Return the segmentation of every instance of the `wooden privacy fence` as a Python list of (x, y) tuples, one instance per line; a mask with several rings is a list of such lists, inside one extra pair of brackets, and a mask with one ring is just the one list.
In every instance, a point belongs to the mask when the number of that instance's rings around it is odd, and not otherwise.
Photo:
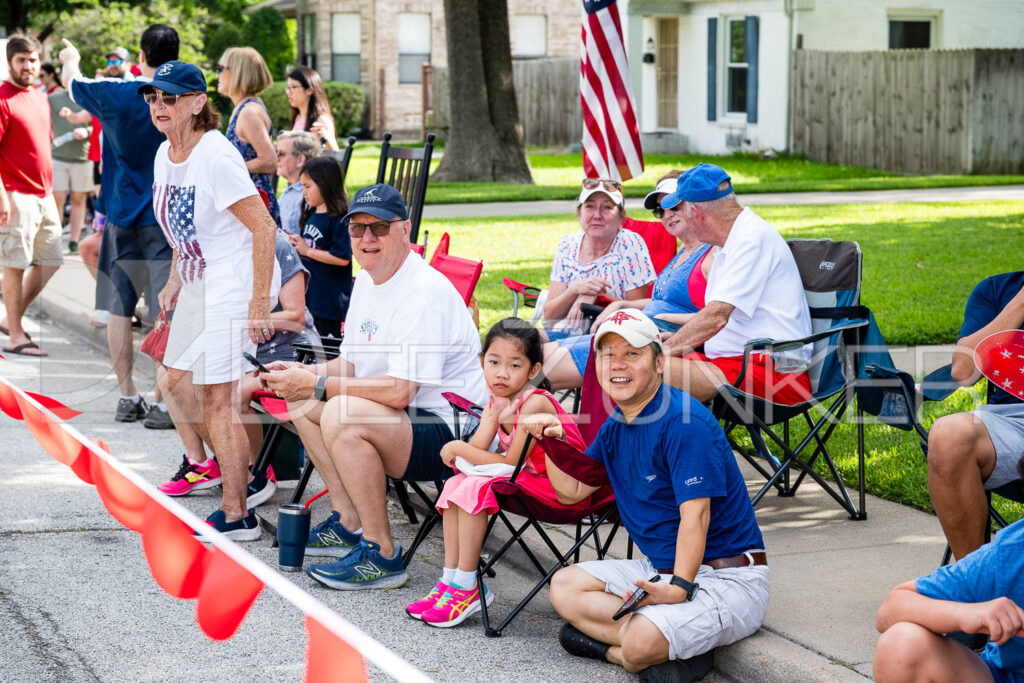
[(896, 172), (940, 174), (976, 173), (981, 174), (1024, 173), (1024, 49), (976, 49), (968, 50), (900, 50), (881, 52), (829, 52), (797, 50), (794, 57), (792, 97), (793, 151), (816, 161), (878, 168)]
[[(579, 89), (579, 59), (575, 57), (555, 57), (530, 60), (513, 60), (513, 76), (519, 113), (524, 132), (525, 145), (560, 146), (580, 142), (582, 138), (582, 113)], [(426, 129), (446, 132), (449, 125), (449, 87), (447, 68), (434, 67), (430, 69), (429, 90), (423, 94), (423, 121)]]

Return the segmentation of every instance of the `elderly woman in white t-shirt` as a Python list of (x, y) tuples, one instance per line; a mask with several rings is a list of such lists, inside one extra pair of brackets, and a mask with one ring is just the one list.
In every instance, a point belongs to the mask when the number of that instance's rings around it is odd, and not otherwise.
[(595, 302), (600, 296), (613, 301), (641, 299), (647, 296), (647, 286), (657, 278), (647, 247), (639, 234), (622, 228), (625, 212), (621, 185), (616, 181), (600, 179), (584, 179), (575, 212), (583, 231), (563, 236), (556, 250), (547, 297), (543, 308), (545, 329), (549, 341), (586, 333), (581, 327), (583, 319), (580, 304)]
[(175, 422), (190, 421), (217, 456), (222, 478), (223, 496), (221, 508), (208, 517), (208, 523), (234, 540), (258, 540), (261, 531), (251, 510), (247, 510), (248, 446), (239, 411), (238, 384), (244, 373), (242, 353), (255, 354), (257, 344), (269, 339), (275, 331), (270, 314), (280, 286), (280, 271), (274, 259), (275, 224), (258, 194), (238, 150), (219, 132), (219, 116), (207, 100), (205, 78), (197, 67), (177, 60), (162, 65), (151, 80), (138, 88), (149, 105), (152, 122), (168, 139), (158, 150), (154, 163), (154, 211), (174, 254), (169, 282), (159, 296), (162, 308), (169, 308), (174, 297), (178, 296), (164, 357), (167, 374), (164, 381), (173, 399), (167, 403)]

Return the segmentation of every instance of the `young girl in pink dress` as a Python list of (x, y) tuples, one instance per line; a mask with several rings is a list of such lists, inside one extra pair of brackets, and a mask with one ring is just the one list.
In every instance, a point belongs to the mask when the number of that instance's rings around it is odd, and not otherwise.
[[(409, 616), (438, 627), (455, 626), (481, 609), (476, 570), (489, 518), (499, 507), (492, 489), (494, 482), (507, 480), (523, 455), (526, 433), (520, 424), (527, 415), (549, 413), (562, 419), (569, 442), (582, 450), (585, 444), (575, 424), (546, 388), (538, 388), (534, 381), (541, 369), (543, 352), (540, 332), (519, 318), (507, 318), (492, 326), (485, 339), (481, 358), (490, 396), (478, 429), (468, 443), (456, 440), (445, 445), (441, 452), (442, 460), (458, 471), (445, 485), (436, 507), (443, 515), (445, 557), (443, 575), (431, 591), (422, 599), (406, 606)], [(535, 442), (516, 480), (525, 491), (553, 506), (561, 506), (546, 473), (544, 452)], [(483, 587), (488, 606), (493, 600), (493, 594)], [(499, 444), (497, 453), (489, 450), (496, 436)]]

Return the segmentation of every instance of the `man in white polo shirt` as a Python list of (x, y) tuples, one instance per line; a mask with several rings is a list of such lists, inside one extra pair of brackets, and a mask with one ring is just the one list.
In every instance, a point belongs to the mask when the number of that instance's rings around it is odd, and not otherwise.
[[(684, 213), (695, 235), (703, 241), (720, 247), (708, 277), (705, 308), (665, 342), (670, 384), (682, 388), (702, 402), (711, 399), (720, 385), (736, 383), (742, 370), (744, 345), (754, 339), (786, 340), (804, 338), (812, 333), (810, 317), (798, 268), (784, 239), (770, 224), (737, 202), (729, 175), (718, 166), (701, 163), (680, 176), (676, 191), (662, 198), (662, 209)], [(810, 345), (799, 350), (774, 355), (753, 353), (742, 381), (743, 390), (781, 404), (795, 404), (810, 398), (810, 383), (805, 370), (812, 354)]]

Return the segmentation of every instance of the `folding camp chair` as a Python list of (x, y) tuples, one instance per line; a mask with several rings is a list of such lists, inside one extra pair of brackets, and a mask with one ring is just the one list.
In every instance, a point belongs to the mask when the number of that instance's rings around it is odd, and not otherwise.
[[(908, 373), (889, 366), (871, 364), (866, 367), (866, 375), (871, 378), (881, 400), (906, 408), (890, 411), (880, 419), (890, 426), (909, 431), (913, 429), (919, 435), (919, 443), (926, 458), (928, 453), (928, 431), (921, 422), (919, 411), (924, 402), (944, 400), (961, 387), (952, 377), (952, 364), (945, 365), (924, 377), (919, 384), (915, 384), (913, 377)], [(1009, 523), (992, 505), (993, 495), (1024, 504), (1024, 480), (1016, 480), (994, 489), (986, 491), (988, 502), (988, 513), (984, 533), (985, 543), (990, 541), (993, 530), (1004, 528)], [(951, 549), (947, 543), (942, 556), (941, 565), (948, 564), (952, 558)], [(991, 401), (994, 386), (989, 382), (986, 394), (986, 401)]]
[(376, 182), (388, 184), (396, 188), (405, 200), (411, 224), (410, 241), (415, 244), (418, 240), (419, 228), (421, 220), (428, 181), (434, 138), (434, 134), (428, 134), (423, 148), (391, 146), (391, 133), (384, 133)]
[[(495, 626), (491, 626), (491, 616), (485, 603), (481, 602), (484, 632), (489, 637), (500, 637), (504, 629), (547, 584), (557, 570), (579, 559), (580, 548), (592, 540), (597, 557), (602, 560), (620, 528), (613, 494), (604, 467), (564, 441), (546, 438), (540, 440), (540, 445), (551, 460), (562, 470), (586, 484), (599, 487), (585, 504), (573, 506), (554, 506), (533, 496), (517, 482), (523, 467), (534, 444), (532, 438), (527, 438), (521, 458), (509, 480), (495, 482), (491, 489), (499, 503), (499, 510), (490, 518), (486, 533), (488, 538), (499, 520), (511, 536), (478, 569), (478, 580), (482, 581), (485, 574), (493, 574), (493, 568), (511, 547), (518, 544), (541, 577), (524, 598)], [(592, 356), (585, 374), (583, 410), (575, 418), (585, 444), (591, 442), (610, 411), (610, 400), (604, 395), (596, 381), (595, 362)], [(575, 540), (567, 550), (560, 549), (543, 525), (575, 525)], [(523, 537), (530, 528), (537, 533), (554, 559), (554, 563), (545, 566)], [(455, 396), (445, 394), (456, 410), (473, 411)], [(603, 523), (611, 523), (612, 527), (603, 542), (598, 531)], [(509, 515), (525, 518), (522, 522), (513, 521)], [(632, 543), (630, 539), (627, 554), (632, 557)]]
[(346, 141), (347, 143), (345, 148), (339, 151), (329, 150), (323, 150), (320, 154), (336, 159), (339, 163), (341, 172), (342, 184), (344, 185), (353, 152), (354, 146), (356, 140), (356, 136), (350, 136)]
[[(735, 384), (720, 387), (712, 402), (713, 413), (723, 421), (731, 443), (767, 481), (751, 501), (756, 505), (772, 487), (782, 496), (793, 496), (806, 476), (810, 476), (856, 520), (866, 519), (864, 477), (863, 420), (858, 419), (858, 505), (854, 504), (827, 448), (828, 440), (849, 406), (853, 405), (857, 376), (857, 355), (863, 331), (867, 326), (869, 311), (859, 304), (861, 281), (862, 254), (856, 242), (836, 242), (826, 239), (815, 240), (795, 239), (788, 241), (801, 275), (812, 322), (812, 334), (804, 339), (780, 341), (767, 339), (751, 340), (745, 345), (742, 370)], [(812, 360), (807, 369), (811, 386), (810, 399), (795, 405), (782, 405), (741, 390), (751, 354), (757, 352), (773, 356), (779, 368), (788, 360), (776, 354), (799, 351), (807, 344), (813, 344)], [(795, 447), (790, 444), (790, 419), (800, 418), (810, 431)], [(741, 425), (751, 437), (754, 454), (738, 448), (732, 438), (732, 430)], [(827, 468), (834, 480), (830, 483), (817, 473), (813, 467), (820, 461)], [(815, 420), (811, 411), (820, 406), (824, 413)], [(783, 424), (781, 437), (770, 427)], [(781, 459), (773, 454), (770, 442), (781, 452)], [(791, 480), (791, 471), (800, 470), (795, 480)]]

